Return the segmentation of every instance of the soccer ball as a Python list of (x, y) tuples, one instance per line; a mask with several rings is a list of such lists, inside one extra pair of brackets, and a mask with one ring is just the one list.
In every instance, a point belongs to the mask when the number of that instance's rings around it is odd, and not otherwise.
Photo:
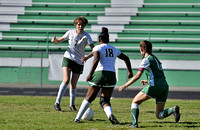
[(85, 112), (81, 118), (83, 120), (93, 120), (94, 114), (93, 110), (89, 108), (85, 111)]

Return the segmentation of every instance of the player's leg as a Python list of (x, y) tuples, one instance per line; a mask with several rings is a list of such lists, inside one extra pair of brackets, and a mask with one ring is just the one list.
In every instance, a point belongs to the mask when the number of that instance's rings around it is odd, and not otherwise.
[(70, 109), (73, 111), (77, 111), (77, 109), (75, 107), (75, 102), (77, 89), (76, 88), (77, 82), (80, 76), (80, 74), (74, 73), (72, 71), (72, 76), (70, 84), (70, 88), (69, 92), (70, 98)]
[(115, 125), (118, 124), (119, 124), (119, 122), (115, 116), (113, 114), (111, 105), (110, 100), (111, 97), (114, 89), (114, 87), (104, 88), (103, 86), (102, 91), (102, 93), (100, 97), (100, 102), (99, 102), (101, 106), (104, 110), (104, 111), (106, 114), (110, 122)]
[(147, 96), (145, 93), (141, 92), (139, 92), (134, 98), (131, 105), (131, 113), (132, 125), (129, 127), (138, 127), (138, 123), (139, 111), (139, 105), (143, 102), (151, 98), (152, 97)]
[(180, 107), (176, 106), (166, 109), (164, 109), (165, 105), (168, 95), (168, 85), (164, 85), (166, 86), (158, 86), (160, 94), (161, 95), (156, 96), (156, 116), (158, 119), (162, 119), (167, 117), (171, 115), (172, 114), (174, 115), (176, 123), (177, 122), (178, 122), (180, 118), (179, 108)]
[(74, 120), (75, 123), (79, 123), (82, 116), (88, 108), (91, 103), (96, 97), (100, 89), (99, 87), (93, 86), (89, 86), (88, 91), (86, 95), (86, 97), (83, 101), (79, 110), (75, 119)]
[(54, 110), (61, 111), (60, 105), (61, 101), (62, 98), (65, 92), (70, 79), (71, 68), (70, 70), (68, 67), (64, 67), (62, 68), (63, 74), (63, 80), (61, 84), (60, 85), (56, 100), (54, 107), (56, 109)]
[(156, 116), (158, 119), (162, 119), (167, 117), (171, 115), (172, 114), (173, 114), (175, 118), (175, 122), (178, 122), (180, 119), (179, 107), (177, 106), (173, 106), (175, 107), (168, 108), (164, 110), (165, 104), (166, 103), (157, 103), (156, 106)]

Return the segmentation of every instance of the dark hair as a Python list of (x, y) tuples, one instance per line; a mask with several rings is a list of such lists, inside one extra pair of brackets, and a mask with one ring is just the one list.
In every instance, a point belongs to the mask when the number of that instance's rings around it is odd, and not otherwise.
[(152, 54), (152, 43), (148, 41), (145, 40), (140, 42), (140, 47), (146, 52), (150, 54)]
[(109, 38), (108, 29), (106, 27), (102, 27), (102, 31), (99, 35), (98, 37), (99, 39), (100, 40), (104, 43), (109, 43)]
[(151, 55), (155, 58), (156, 58), (159, 63), (161, 63), (156, 56), (152, 54), (152, 43), (149, 41), (143, 40), (145, 41), (141, 41), (140, 44), (140, 46), (143, 50)]

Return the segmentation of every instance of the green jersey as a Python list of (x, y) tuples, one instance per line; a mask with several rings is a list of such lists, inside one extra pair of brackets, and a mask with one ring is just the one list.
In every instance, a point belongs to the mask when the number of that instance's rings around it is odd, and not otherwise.
[(163, 71), (161, 62), (155, 57), (151, 55), (146, 56), (148, 57), (143, 58), (142, 62), (141, 62), (139, 70), (143, 71), (144, 70), (146, 74), (148, 82), (151, 86), (156, 86), (155, 82), (156, 83), (160, 83), (159, 84), (164, 80), (165, 82), (165, 76)]
[(165, 76), (163, 71), (161, 62), (155, 57), (151, 55), (146, 56), (148, 57), (143, 58), (143, 59), (140, 66), (139, 70), (141, 71), (145, 71), (146, 75), (147, 75), (148, 85), (144, 88), (141, 91), (150, 97), (154, 98), (156, 99), (156, 103), (161, 103), (159, 102), (165, 103), (166, 101), (167, 100), (169, 87), (166, 80), (165, 81)]

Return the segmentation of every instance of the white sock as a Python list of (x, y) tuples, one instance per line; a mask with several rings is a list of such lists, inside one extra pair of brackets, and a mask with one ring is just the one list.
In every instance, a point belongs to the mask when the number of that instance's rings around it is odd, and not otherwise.
[(135, 108), (133, 109), (139, 109), (139, 105), (135, 103), (132, 103), (131, 105), (131, 109)]
[(75, 87), (75, 89), (71, 89), (71, 87), (69, 92), (70, 98), (70, 106), (75, 105), (76, 94), (77, 90)]
[(104, 106), (104, 111), (106, 114), (109, 119), (109, 117), (112, 113), (113, 115), (112, 111), (112, 107), (110, 106), (106, 106), (105, 108)]
[(66, 85), (63, 81), (60, 85), (59, 89), (56, 100), (56, 103), (60, 104), (61, 102), (61, 100), (65, 93), (67, 87), (67, 83)]
[(85, 99), (84, 99), (79, 110), (75, 119), (76, 119), (80, 120), (82, 116), (89, 107), (90, 103)]

